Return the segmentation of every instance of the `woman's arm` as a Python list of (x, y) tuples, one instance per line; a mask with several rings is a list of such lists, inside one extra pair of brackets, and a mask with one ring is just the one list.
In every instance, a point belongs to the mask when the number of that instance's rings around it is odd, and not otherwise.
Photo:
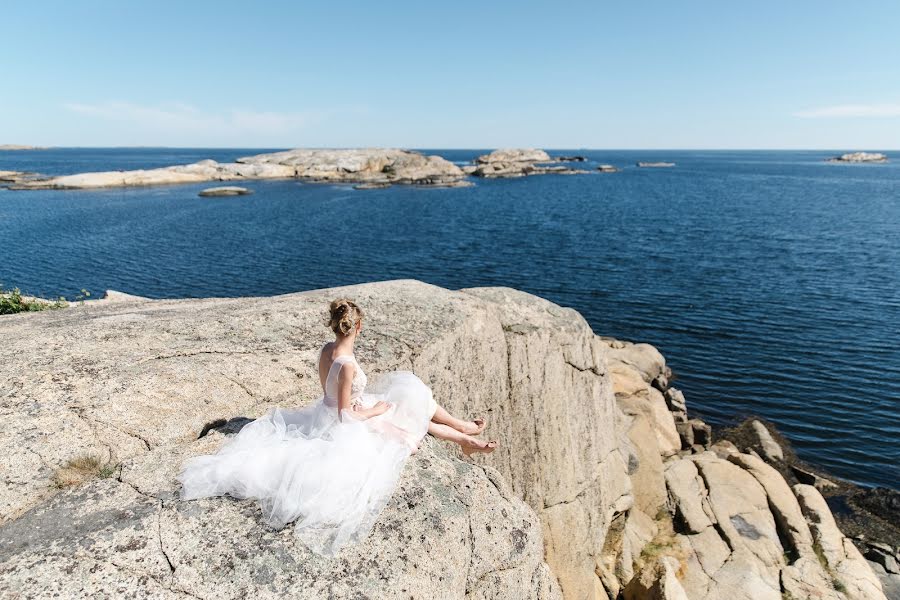
[(366, 409), (358, 408), (353, 407), (351, 396), (352, 392), (352, 384), (355, 374), (355, 365), (348, 363), (341, 366), (338, 378), (338, 411), (339, 419), (342, 419), (343, 411), (346, 410), (352, 411), (352, 415), (356, 418), (363, 420), (382, 414), (388, 410), (390, 404), (380, 401), (370, 408)]
[(339, 420), (342, 420), (343, 410), (352, 410), (352, 402), (351, 398), (352, 388), (352, 384), (355, 373), (355, 366), (349, 363), (346, 363), (341, 366), (338, 376), (338, 405), (337, 407)]

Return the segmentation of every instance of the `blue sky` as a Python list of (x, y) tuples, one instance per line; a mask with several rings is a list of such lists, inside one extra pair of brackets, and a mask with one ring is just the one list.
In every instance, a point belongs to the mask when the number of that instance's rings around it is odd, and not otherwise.
[(140, 145), (274, 147), (397, 146), (427, 148), (530, 146), (553, 148), (775, 148), (890, 149), (900, 147), (900, 3), (886, 1), (634, 2), (344, 2), (104, 2), (86, 1), (5, 3), (0, 31), (0, 143), (75, 146)]

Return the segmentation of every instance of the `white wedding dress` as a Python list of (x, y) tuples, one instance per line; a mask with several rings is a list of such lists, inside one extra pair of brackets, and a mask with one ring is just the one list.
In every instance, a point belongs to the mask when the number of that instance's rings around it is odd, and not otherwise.
[[(393, 492), (406, 459), (425, 434), (436, 407), (430, 390), (413, 372), (397, 371), (384, 374), (364, 393), (367, 382), (366, 376), (352, 355), (336, 357), (327, 376), (324, 395), (314, 404), (302, 409), (273, 409), (264, 416), (250, 423), (225, 442), (216, 454), (193, 457), (185, 461), (178, 478), (182, 485), (181, 498), (187, 500), (204, 497), (227, 495), (258, 500), (265, 522), (278, 529), (293, 521), (296, 536), (317, 554), (332, 555), (345, 545), (365, 539)], [(343, 365), (352, 361), (356, 367), (351, 394), (352, 404), (367, 408), (382, 400), (392, 404), (386, 414), (360, 421), (351, 410), (345, 410), (339, 419), (337, 404), (338, 375)]]

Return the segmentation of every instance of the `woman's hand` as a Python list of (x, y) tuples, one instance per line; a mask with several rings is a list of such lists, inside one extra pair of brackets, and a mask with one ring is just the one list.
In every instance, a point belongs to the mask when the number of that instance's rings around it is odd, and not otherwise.
[(389, 410), (393, 406), (389, 403), (384, 401), (378, 401), (376, 404), (369, 408), (362, 408), (357, 405), (352, 406), (355, 414), (365, 419), (371, 418), (383, 414)]
[(382, 414), (388, 411), (392, 405), (385, 401), (379, 401), (370, 409), (371, 413), (371, 416), (377, 416)]

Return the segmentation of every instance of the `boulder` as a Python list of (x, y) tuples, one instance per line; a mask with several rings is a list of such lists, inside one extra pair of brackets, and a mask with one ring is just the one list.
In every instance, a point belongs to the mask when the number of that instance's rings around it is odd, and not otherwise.
[(644, 569), (624, 588), (624, 600), (689, 600), (687, 595), (676, 575), (680, 567), (677, 561), (669, 557), (661, 559), (654, 564)]
[(222, 186), (218, 187), (206, 188), (197, 194), (202, 197), (212, 197), (235, 196), (252, 194), (252, 191), (246, 188), (235, 186)]
[(669, 495), (675, 508), (675, 520), (679, 525), (678, 530), (685, 533), (692, 534), (700, 533), (713, 525), (712, 513), (703, 507), (707, 500), (707, 491), (694, 462), (688, 458), (682, 458), (668, 462), (665, 471), (665, 480)]
[(686, 401), (683, 392), (675, 388), (670, 387), (664, 390), (664, 396), (669, 409), (676, 421), (683, 422), (687, 421), (687, 414)]
[(619, 172), (620, 169), (612, 165), (604, 164), (598, 166), (596, 170), (602, 172), (606, 173), (610, 173)]
[(700, 419), (691, 419), (687, 422), (692, 426), (693, 434), (694, 444), (704, 450), (710, 447), (712, 440), (712, 430), (710, 426)]
[(621, 363), (634, 368), (648, 385), (660, 375), (667, 372), (665, 359), (659, 351), (652, 345), (643, 343), (634, 343), (606, 338), (602, 338), (604, 343), (608, 346), (608, 357), (610, 364)]
[(757, 438), (759, 445), (766, 460), (770, 462), (782, 462), (784, 459), (783, 451), (780, 445), (776, 442), (767, 428), (759, 420), (754, 420), (751, 424), (752, 429)]
[(838, 487), (836, 483), (796, 464), (791, 464), (790, 467), (791, 471), (800, 483), (812, 485), (820, 490), (831, 489)]
[(647, 385), (643, 393), (624, 397), (617, 397), (617, 402), (619, 406), (626, 415), (642, 415), (648, 418), (655, 434), (658, 452), (664, 456), (669, 456), (678, 452), (681, 448), (681, 441), (672, 414), (668, 411), (662, 394)]

